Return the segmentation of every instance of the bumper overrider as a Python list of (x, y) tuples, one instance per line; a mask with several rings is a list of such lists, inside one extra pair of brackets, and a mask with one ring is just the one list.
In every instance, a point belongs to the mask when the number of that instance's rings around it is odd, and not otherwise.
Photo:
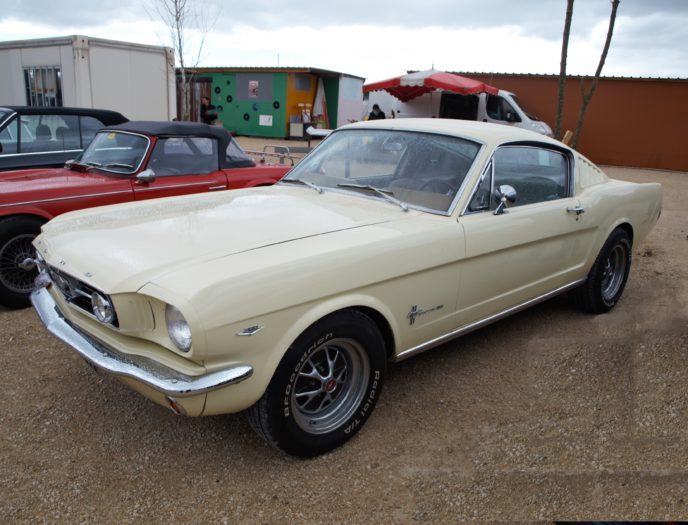
[(36, 281), (36, 286), (31, 295), (31, 301), (41, 320), (49, 331), (60, 340), (71, 347), (90, 364), (99, 370), (117, 376), (134, 380), (170, 398), (182, 398), (207, 393), (242, 381), (251, 377), (254, 369), (246, 364), (216, 371), (199, 376), (188, 376), (145, 357), (133, 355), (126, 355), (104, 344), (85, 333), (67, 320), (48, 290), (51, 283), (47, 275), (41, 273)]

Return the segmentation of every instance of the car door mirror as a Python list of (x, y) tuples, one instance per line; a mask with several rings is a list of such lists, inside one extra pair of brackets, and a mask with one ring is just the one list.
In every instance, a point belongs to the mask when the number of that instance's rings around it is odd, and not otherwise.
[(506, 115), (506, 121), (509, 122), (514, 123), (519, 122), (522, 120), (521, 119), (518, 114), (517, 114), (513, 112), (507, 112)]
[(156, 174), (153, 170), (149, 168), (139, 173), (136, 177), (137, 182), (141, 184), (154, 182), (156, 178)]
[(497, 215), (505, 213), (505, 207), (506, 208), (514, 204), (517, 198), (517, 192), (512, 186), (508, 185), (501, 185), (494, 190), (494, 197), (499, 204), (493, 213)]

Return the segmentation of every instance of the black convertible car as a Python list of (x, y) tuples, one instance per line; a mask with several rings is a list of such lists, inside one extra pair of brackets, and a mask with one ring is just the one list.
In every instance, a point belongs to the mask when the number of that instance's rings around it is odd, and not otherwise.
[(0, 106), (0, 171), (30, 168), (53, 167), (61, 167), (65, 162), (78, 156), (94, 137), (97, 130), (103, 127), (128, 122), (127, 118), (115, 111), (83, 108)]

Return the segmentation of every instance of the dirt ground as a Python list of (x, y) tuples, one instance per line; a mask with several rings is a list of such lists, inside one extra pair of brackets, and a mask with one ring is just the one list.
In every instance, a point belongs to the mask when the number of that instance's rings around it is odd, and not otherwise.
[[(241, 414), (197, 419), (176, 417), (110, 378), (93, 372), (77, 355), (46, 333), (32, 310), (0, 311), (0, 487), (0, 523), (386, 523), (504, 521), (688, 519), (688, 210), (688, 173), (608, 168), (610, 176), (635, 181), (660, 181), (664, 187), (664, 209), (657, 227), (643, 243), (635, 247), (632, 271), (623, 299), (611, 313), (595, 317), (576, 311), (560, 297), (390, 368), (377, 410), (359, 434), (344, 447), (311, 461), (282, 457), (256, 437)], [(241, 139), (244, 148), (263, 146)]]

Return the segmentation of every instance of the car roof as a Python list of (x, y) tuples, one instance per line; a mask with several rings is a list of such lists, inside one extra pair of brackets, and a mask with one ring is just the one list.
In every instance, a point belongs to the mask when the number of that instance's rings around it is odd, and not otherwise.
[(344, 126), (340, 129), (366, 128), (424, 132), (451, 135), (463, 138), (476, 140), (489, 144), (501, 144), (509, 142), (534, 142), (547, 143), (560, 148), (565, 147), (562, 143), (546, 136), (532, 131), (512, 126), (474, 121), (451, 119), (425, 118), (396, 118), (358, 122)]
[(24, 106), (0, 106), (0, 110), (4, 109), (16, 112), (23, 115), (59, 114), (60, 115), (73, 115), (92, 116), (98, 119), (105, 125), (111, 125), (126, 122), (128, 119), (120, 113), (115, 111), (102, 109), (66, 107), (46, 107)]
[[(233, 159), (226, 155), (228, 145), (233, 142), (232, 135), (223, 127), (193, 122), (165, 121), (130, 121), (124, 123), (104, 128), (99, 131), (121, 131), (159, 137), (204, 137), (217, 139), (218, 143), (219, 164), (221, 168), (229, 168), (253, 166), (256, 165), (247, 155), (245, 159)], [(236, 148), (243, 152), (242, 148), (234, 141)]]
[(142, 121), (131, 121), (108, 127), (108, 129), (159, 136), (202, 136), (216, 138), (222, 142), (228, 142), (229, 133), (225, 128), (218, 126), (213, 126), (194, 122)]

